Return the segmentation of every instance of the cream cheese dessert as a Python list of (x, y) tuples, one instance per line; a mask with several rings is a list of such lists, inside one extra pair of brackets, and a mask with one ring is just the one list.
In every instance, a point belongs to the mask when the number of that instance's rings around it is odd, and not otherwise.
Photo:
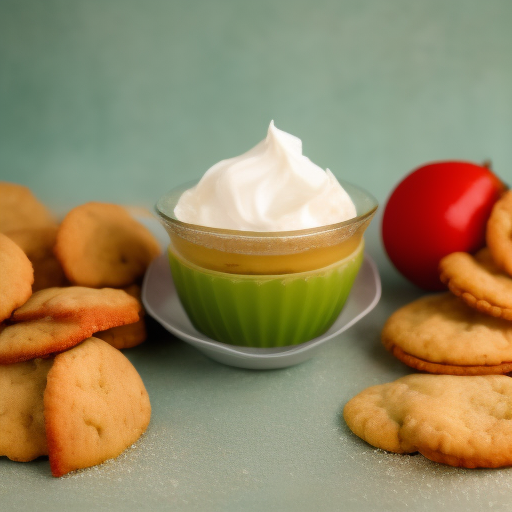
[(156, 210), (170, 237), (169, 257), (174, 283), (181, 302), (192, 323), (199, 331), (213, 339), (224, 343), (261, 348), (281, 347), (306, 342), (324, 333), (336, 319), (344, 305), (363, 259), (363, 233), (377, 210), (377, 202), (370, 194), (351, 184), (338, 181), (330, 171), (321, 169), (302, 154), (302, 143), (299, 139), (276, 128), (272, 121), (265, 139), (243, 155), (222, 161), (210, 168), (199, 182), (172, 190), (157, 201)]

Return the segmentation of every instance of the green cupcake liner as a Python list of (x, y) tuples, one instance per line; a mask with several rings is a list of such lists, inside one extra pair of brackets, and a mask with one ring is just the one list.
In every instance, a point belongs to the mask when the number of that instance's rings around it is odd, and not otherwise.
[(334, 322), (344, 306), (362, 262), (364, 242), (351, 256), (332, 265), (318, 270), (301, 273), (269, 276), (228, 274), (201, 268), (184, 260), (169, 249), (169, 259), (174, 283), (182, 305), (195, 328), (210, 338), (228, 344), (250, 347), (269, 348), (300, 344), (323, 334)]

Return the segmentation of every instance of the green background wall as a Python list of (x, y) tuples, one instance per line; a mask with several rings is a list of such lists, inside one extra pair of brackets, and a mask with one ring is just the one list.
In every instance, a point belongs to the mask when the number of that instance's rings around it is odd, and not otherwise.
[(427, 2), (404, 0), (233, 1), (93, 0), (80, 1), (60, 0), (34, 1), (0, 0), (0, 179), (24, 183), (59, 210), (93, 199), (151, 206), (162, 191), (202, 174), (214, 162), (243, 152), (263, 138), (271, 118), (277, 126), (304, 139), (304, 153), (318, 164), (369, 188), (382, 203), (399, 177), (426, 161), (451, 157), (479, 161), (491, 157), (495, 170), (505, 178), (512, 175), (512, 7), (510, 0), (431, 0)]

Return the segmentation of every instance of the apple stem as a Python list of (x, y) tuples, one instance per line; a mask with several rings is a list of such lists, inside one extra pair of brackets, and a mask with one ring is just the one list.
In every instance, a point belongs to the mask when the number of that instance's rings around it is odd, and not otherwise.
[(487, 159), (483, 161), (482, 166), (482, 167), (486, 168), (491, 171), (492, 171), (492, 163), (491, 159)]
[[(501, 185), (501, 188), (500, 195), (504, 194), (506, 192), (510, 189), (509, 185), (501, 180), (500, 178), (495, 175), (496, 177), (499, 181)], [(492, 173), (494, 174), (493, 170), (492, 169), (492, 163), (491, 159), (487, 159), (483, 161), (482, 166), (483, 167), (487, 169)]]

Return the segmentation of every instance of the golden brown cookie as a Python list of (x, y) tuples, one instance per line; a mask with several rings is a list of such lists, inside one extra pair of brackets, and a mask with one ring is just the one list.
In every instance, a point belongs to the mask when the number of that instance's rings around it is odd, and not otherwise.
[(111, 328), (107, 330), (96, 332), (94, 337), (104, 340), (112, 346), (120, 350), (125, 349), (132, 348), (144, 342), (147, 337), (147, 332), (144, 318), (141, 318), (138, 322)]
[(78, 287), (67, 288), (51, 288), (37, 292), (20, 308), (11, 316), (15, 324), (0, 327), (0, 364), (8, 364), (43, 356), (68, 349), (99, 331), (126, 324), (138, 322), (140, 310), (139, 302), (123, 290), (107, 289), (94, 289)]
[(0, 364), (10, 364), (29, 360), (65, 350), (79, 343), (92, 335), (95, 330), (86, 325), (82, 325), (79, 320), (66, 320), (60, 321), (48, 317), (39, 319), (7, 325), (0, 324)]
[(46, 440), (43, 407), (43, 394), (46, 384), (47, 374), (53, 362), (51, 359), (38, 359), (11, 365), (0, 365), (0, 455), (4, 455), (14, 461), (30, 461), (40, 456), (48, 454)]
[(46, 431), (51, 470), (54, 476), (61, 476), (71, 471), (95, 465), (117, 456), (136, 441), (146, 429), (150, 421), (151, 409), (148, 394), (137, 371), (123, 354), (103, 341), (95, 338), (90, 338), (79, 345), (70, 350), (57, 355), (48, 376), (44, 399)]
[(473, 375), (507, 373), (512, 371), (512, 323), (504, 320), (486, 315), (470, 307), (450, 293), (425, 295), (419, 299), (402, 307), (390, 316), (383, 328), (381, 335), (384, 346), (405, 364), (421, 371), (459, 375)]
[(145, 312), (142, 305), (141, 298), (141, 288), (137, 285), (133, 285), (125, 289), (125, 291), (138, 300), (141, 308), (140, 320), (136, 322), (116, 327), (111, 328), (107, 330), (97, 332), (93, 336), (103, 340), (118, 349), (125, 349), (134, 347), (145, 341), (147, 337), (146, 323), (144, 317)]
[(123, 290), (108, 288), (97, 289), (78, 286), (57, 287), (41, 290), (33, 294), (27, 302), (13, 313), (12, 320), (16, 322), (48, 317), (63, 319), (80, 319), (84, 321), (89, 321), (95, 325), (110, 325), (104, 328), (132, 323), (138, 320), (142, 307), (140, 302), (134, 297)]
[(413, 374), (399, 379), (394, 382), (371, 387), (358, 394), (347, 403), (343, 412), (346, 423), (355, 434), (373, 446), (397, 453), (410, 453), (419, 452), (431, 460), (449, 465), (468, 468), (483, 467), (491, 468), (512, 465), (512, 378), (501, 375), (479, 376), (464, 376)]
[(510, 276), (512, 276), (512, 190), (508, 190), (494, 206), (487, 224), (486, 233), (486, 241), (493, 259), (499, 268), (506, 272)]
[(27, 187), (13, 183), (5, 182), (0, 182), (0, 232), (5, 233), (12, 231), (29, 228), (42, 227), (55, 225), (56, 221), (53, 215), (45, 205), (39, 201)]
[(112, 204), (91, 202), (77, 207), (70, 211), (63, 221), (58, 232), (55, 253), (60, 262), (69, 281), (75, 284), (98, 288), (107, 286), (116, 287), (124, 287), (134, 283), (137, 279), (141, 278), (150, 262), (161, 252), (160, 245), (152, 234), (141, 224), (128, 214), (126, 210), (120, 206)]
[(496, 266), (488, 249), (484, 248), (474, 256), (461, 252), (452, 253), (441, 260), (439, 267), (441, 280), (447, 285), (451, 292), (458, 296), (470, 306), (488, 315), (512, 321), (512, 279)]
[(512, 372), (512, 362), (508, 362), (497, 365), (469, 365), (465, 366), (459, 365), (454, 365), (443, 363), (435, 363), (421, 359), (405, 352), (399, 346), (392, 346), (389, 349), (392, 354), (403, 363), (419, 371), (433, 374), (456, 375), (462, 376), (481, 375), (503, 375)]
[(55, 244), (58, 226), (51, 226), (22, 229), (6, 233), (25, 253), (31, 262), (34, 269), (34, 282), (32, 286), (33, 291), (37, 291), (43, 289), (57, 286), (61, 287), (68, 284), (61, 266), (54, 254), (53, 249)]
[(10, 316), (14, 309), (22, 305), (32, 295), (32, 285), (34, 278), (32, 264), (20, 247), (4, 234), (0, 233), (0, 267), (1, 271), (0, 284), (0, 323)]

